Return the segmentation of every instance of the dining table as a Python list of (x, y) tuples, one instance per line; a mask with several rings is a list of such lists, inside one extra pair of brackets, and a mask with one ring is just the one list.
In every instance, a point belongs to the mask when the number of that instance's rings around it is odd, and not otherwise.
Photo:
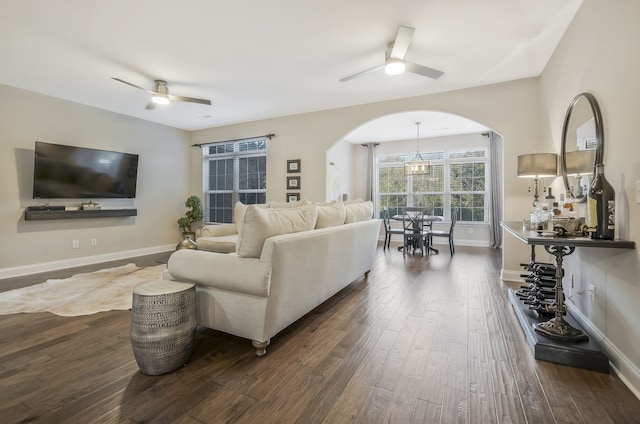
[[(422, 215), (423, 226), (427, 227), (431, 229), (434, 222), (439, 222), (444, 220), (444, 216), (426, 215)], [(402, 221), (409, 220), (409, 217), (402, 214), (392, 215), (391, 219), (398, 221)], [(433, 247), (432, 240), (433, 239), (429, 239), (429, 242), (427, 246), (427, 253), (431, 251), (438, 255), (439, 250)], [(404, 244), (398, 247), (398, 250), (401, 251), (405, 248)]]

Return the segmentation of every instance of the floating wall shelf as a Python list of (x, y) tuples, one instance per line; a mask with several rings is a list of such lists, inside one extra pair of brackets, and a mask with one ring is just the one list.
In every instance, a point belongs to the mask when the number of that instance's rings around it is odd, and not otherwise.
[(99, 218), (124, 217), (137, 216), (137, 209), (106, 209), (84, 210), (73, 210), (75, 211), (57, 210), (50, 209), (44, 210), (40, 209), (34, 210), (27, 208), (24, 214), (24, 218), (26, 221), (47, 220), (72, 219)]

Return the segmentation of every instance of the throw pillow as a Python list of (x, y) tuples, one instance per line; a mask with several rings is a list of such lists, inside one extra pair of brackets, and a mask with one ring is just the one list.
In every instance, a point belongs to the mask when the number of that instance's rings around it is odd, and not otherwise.
[[(240, 233), (240, 228), (244, 219), (244, 216), (249, 205), (246, 205), (239, 201), (234, 205), (234, 220), (237, 227), (238, 233)], [(260, 208), (267, 208), (270, 206), (267, 204), (257, 204), (256, 206)]]
[(334, 201), (326, 204), (317, 204), (318, 214), (315, 228), (318, 229), (341, 225), (345, 222), (346, 216), (346, 212), (345, 205), (342, 202)]
[(248, 257), (259, 258), (261, 253), (264, 242), (267, 238), (278, 235), (310, 230), (314, 228), (317, 217), (317, 208), (315, 204), (310, 203), (297, 208), (273, 209), (265, 209), (259, 208), (254, 205), (248, 206), (244, 216), (238, 237), (237, 248), (238, 255), (242, 257)]
[(373, 214), (373, 204), (370, 200), (365, 202), (345, 204), (346, 214), (345, 223), (351, 223), (355, 222), (368, 220), (372, 218)]

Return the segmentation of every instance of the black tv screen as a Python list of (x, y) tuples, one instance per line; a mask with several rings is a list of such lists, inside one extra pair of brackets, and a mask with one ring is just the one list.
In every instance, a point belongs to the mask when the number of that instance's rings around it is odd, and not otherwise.
[(56, 198), (85, 199), (89, 200), (101, 198), (134, 198), (136, 194), (136, 186), (139, 155), (126, 153), (71, 146), (36, 141), (35, 148), (33, 198)]

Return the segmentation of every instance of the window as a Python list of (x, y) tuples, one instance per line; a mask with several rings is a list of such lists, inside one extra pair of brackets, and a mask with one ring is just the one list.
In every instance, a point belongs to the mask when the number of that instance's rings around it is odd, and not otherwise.
[[(462, 221), (481, 222), (486, 221), (485, 214), (486, 161), (484, 160), (486, 153), (483, 149), (474, 151), (454, 152), (450, 153), (449, 157), (452, 161), (449, 166), (451, 201), (451, 207), (458, 207), (459, 214), (458, 218)], [(476, 160), (477, 158), (484, 159), (481, 161), (469, 162), (469, 160)]]
[(233, 211), (235, 203), (239, 201), (246, 204), (266, 203), (266, 157), (267, 137), (260, 137), (254, 139), (231, 142), (226, 142), (203, 145), (203, 187), (205, 202), (204, 222), (233, 223)]
[(450, 220), (451, 207), (459, 207), (459, 221), (486, 222), (487, 195), (486, 190), (488, 153), (484, 147), (479, 149), (467, 149), (433, 152), (422, 152), (423, 157), (431, 162), (431, 175), (405, 176), (403, 165), (411, 154), (382, 156), (377, 156), (378, 188), (377, 186), (379, 211), (388, 206), (390, 215), (400, 214), (405, 206), (423, 207), (430, 214), (441, 215)]

